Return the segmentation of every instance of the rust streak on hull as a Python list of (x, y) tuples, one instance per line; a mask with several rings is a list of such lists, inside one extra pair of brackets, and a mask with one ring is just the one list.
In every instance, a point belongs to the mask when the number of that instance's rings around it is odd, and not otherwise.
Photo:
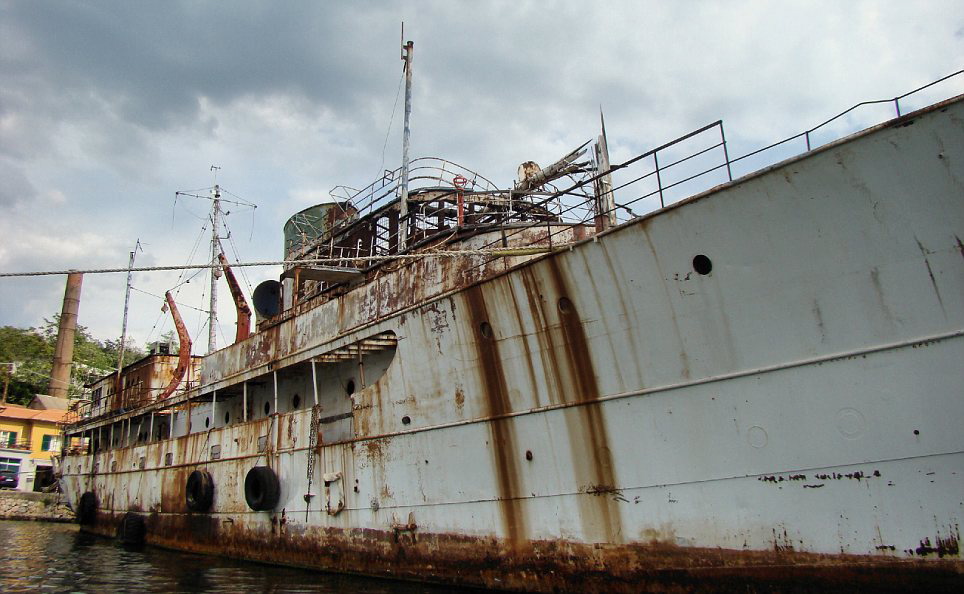
[[(338, 572), (510, 590), (594, 592), (709, 592), (842, 591), (865, 590), (898, 592), (912, 590), (953, 591), (959, 587), (962, 577), (959, 565), (942, 561), (930, 562), (849, 555), (828, 555), (774, 551), (744, 551), (686, 548), (660, 543), (624, 545), (590, 545), (562, 540), (519, 541), (446, 534), (419, 533), (415, 539), (387, 530), (320, 528), (288, 525), (281, 530), (282, 514), (273, 515), (272, 530), (257, 531), (244, 527), (243, 518), (229, 522), (201, 514), (151, 514), (146, 515), (147, 543), (168, 548)], [(114, 536), (123, 514), (99, 513), (96, 524), (85, 529), (106, 536)]]
[[(487, 414), (491, 417), (501, 417), (512, 410), (508, 389), (496, 338), (489, 320), (489, 315), (481, 287), (476, 285), (465, 292), (465, 299), (467, 303), (473, 337), (480, 363), (479, 371), (485, 392), (484, 397), (487, 408)], [(498, 479), (498, 486), (505, 532), (511, 542), (520, 542), (527, 533), (524, 514), (521, 508), (520, 470), (518, 466), (518, 451), (513, 418), (499, 418), (488, 422), (492, 443), (489, 450), (493, 453)]]

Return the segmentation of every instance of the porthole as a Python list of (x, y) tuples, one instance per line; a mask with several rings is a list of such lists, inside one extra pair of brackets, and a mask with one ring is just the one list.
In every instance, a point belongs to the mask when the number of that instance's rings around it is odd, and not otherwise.
[(206, 417), (205, 420), (205, 428), (209, 428), (210, 426), (210, 417)]
[(230, 421), (230, 412), (226, 412), (224, 416), (224, 423), (227, 425)]
[(708, 257), (702, 254), (699, 254), (693, 258), (692, 264), (695, 271), (701, 275), (708, 275), (712, 270), (712, 262)]
[(295, 394), (292, 399), (292, 407), (293, 409), (297, 409), (299, 408), (301, 403), (301, 399), (300, 395), (296, 394)]
[(402, 417), (402, 422), (405, 426), (406, 425), (410, 424), (411, 420), (409, 416), (408, 417), (407, 415)]
[(355, 383), (353, 379), (349, 379), (347, 383), (346, 384), (346, 393), (349, 397), (350, 396), (355, 393)]
[(566, 297), (561, 297), (558, 301), (558, 308), (561, 313), (567, 315), (573, 313), (575, 310), (574, 305), (570, 299)]
[(269, 416), (271, 409), (271, 403), (267, 400), (264, 405), (264, 412), (265, 416)]
[(482, 337), (488, 339), (493, 338), (494, 334), (493, 330), (491, 326), (488, 322), (484, 321), (479, 325), (479, 331)]

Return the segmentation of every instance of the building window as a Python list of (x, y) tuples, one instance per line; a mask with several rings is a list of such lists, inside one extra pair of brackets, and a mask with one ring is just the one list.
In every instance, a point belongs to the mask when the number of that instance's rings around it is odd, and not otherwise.
[(4, 458), (0, 457), (0, 472), (11, 472), (15, 473), (19, 472), (20, 464), (21, 460), (14, 458)]
[(13, 431), (5, 431), (0, 431), (0, 447), (14, 447), (16, 444), (17, 436), (17, 432)]
[(59, 451), (61, 444), (61, 440), (59, 436), (55, 435), (43, 435), (42, 439), (42, 443), (41, 450), (46, 452), (55, 451)]

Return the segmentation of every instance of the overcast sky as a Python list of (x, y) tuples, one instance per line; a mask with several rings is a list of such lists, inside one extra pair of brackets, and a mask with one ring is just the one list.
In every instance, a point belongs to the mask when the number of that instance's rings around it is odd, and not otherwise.
[[(400, 22), (405, 21), (405, 38), (415, 41), (412, 156), (441, 156), (472, 168), (504, 188), (512, 183), (518, 164), (529, 159), (545, 165), (597, 134), (602, 106), (614, 163), (722, 118), (732, 155), (742, 154), (808, 128), (863, 100), (890, 98), (964, 68), (964, 3), (959, 1), (873, 2), (524, 2), (266, 2), (0, 1), (0, 272), (124, 266), (137, 239), (145, 246), (137, 265), (183, 265), (191, 257), (210, 204), (199, 200), (174, 199), (175, 191), (211, 187), (218, 166), (217, 182), (258, 209), (233, 209), (227, 220), (242, 261), (281, 259), (282, 225), (292, 213), (323, 200), (335, 185), (362, 187), (400, 163), (401, 101), (395, 105), (400, 79)], [(60, 311), (65, 277), (0, 278), (0, 325), (34, 326)], [(120, 335), (125, 275), (86, 275), (79, 318), (100, 339)], [(129, 334), (141, 345), (173, 327), (157, 296), (178, 282), (178, 273), (135, 273)], [(918, 106), (964, 92), (964, 76), (906, 102)], [(200, 308), (208, 283), (199, 276), (180, 290), (178, 301)], [(234, 312), (226, 288), (222, 290), (220, 345), (233, 336)], [(207, 344), (203, 313), (184, 307), (198, 353)], [(888, 118), (886, 109), (841, 121), (854, 129)], [(247, 269), (250, 285), (279, 275), (279, 269)], [(203, 260), (208, 249), (204, 236), (193, 261)]]

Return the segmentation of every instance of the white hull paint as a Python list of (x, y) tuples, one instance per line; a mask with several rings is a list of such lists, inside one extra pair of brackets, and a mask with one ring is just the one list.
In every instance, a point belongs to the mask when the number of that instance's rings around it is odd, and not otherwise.
[[(964, 102), (953, 100), (819, 149), (627, 224), (563, 251), (529, 261), (468, 286), (453, 284), (451, 271), (401, 270), (285, 321), (272, 341), (259, 335), (207, 357), (197, 395), (216, 389), (224, 395), (193, 408), (190, 436), (64, 458), (62, 485), (74, 505), (83, 492), (97, 492), (101, 525), (109, 526), (130, 509), (148, 515), (147, 541), (170, 546), (258, 558), (247, 543), (233, 548), (162, 532), (161, 527), (182, 526), (185, 475), (202, 466), (214, 477), (213, 533), (323, 546), (335, 531), (382, 535), (363, 545), (375, 556), (397, 555), (399, 545), (447, 560), (446, 537), (492, 543), (506, 558), (537, 543), (570, 543), (574, 550), (598, 544), (607, 551), (671, 547), (681, 568), (688, 550), (734, 552), (722, 566), (740, 566), (740, 553), (776, 554), (788, 566), (847, 565), (876, 564), (900, 571), (939, 569), (960, 577), (959, 528), (964, 507), (964, 206)], [(316, 367), (320, 417), (343, 416), (322, 426), (310, 488), (306, 477), (313, 393), (308, 360), (368, 337), (391, 332), (398, 345), (364, 359), (369, 383), (363, 390), (355, 361)], [(267, 463), (281, 478), (281, 501), (271, 513), (250, 511), (243, 496), (245, 471)], [(497, 586), (547, 588), (557, 583), (537, 576), (496, 578), (480, 569), (467, 576), (440, 567), (425, 578)], [(238, 384), (246, 379), (256, 418), (243, 424)], [(414, 577), (395, 556), (371, 572)], [(644, 579), (623, 565), (600, 569), (622, 579)], [(697, 254), (713, 262), (709, 275), (693, 270)], [(344, 391), (349, 378), (360, 387), (349, 400)], [(220, 460), (211, 460), (210, 445), (220, 445)], [(275, 409), (273, 377), (281, 377)], [(335, 568), (365, 572), (348, 562)], [(291, 564), (312, 564), (293, 553)]]

